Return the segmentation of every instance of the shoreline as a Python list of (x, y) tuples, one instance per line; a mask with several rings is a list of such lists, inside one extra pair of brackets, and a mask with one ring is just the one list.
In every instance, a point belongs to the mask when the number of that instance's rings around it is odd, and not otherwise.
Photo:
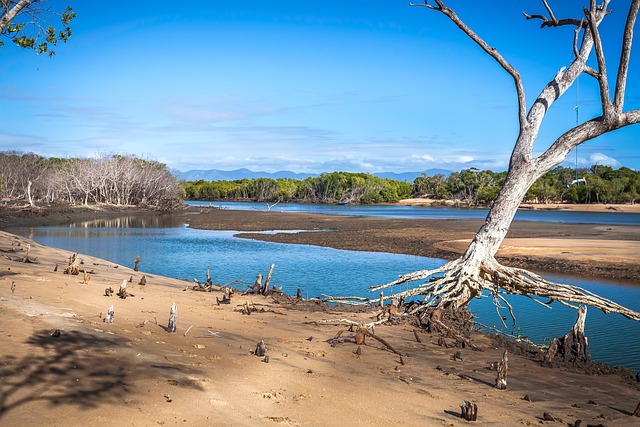
[[(30, 208), (14, 209), (0, 208), (0, 229), (16, 226), (64, 225), (74, 221), (88, 221), (98, 218), (114, 218), (127, 216), (151, 218), (172, 215), (193, 228), (239, 231), (238, 237), (282, 243), (306, 244), (347, 250), (381, 252), (421, 256), (451, 260), (463, 253), (471, 239), (484, 222), (480, 219), (435, 220), (431, 219), (357, 217), (304, 213), (227, 210), (207, 207), (187, 207), (169, 214), (137, 208), (117, 208), (109, 206), (71, 208), (66, 205), (50, 208)], [(622, 281), (640, 285), (640, 259), (636, 258), (640, 250), (640, 226), (555, 223), (549, 222), (514, 221), (497, 255), (499, 261), (511, 266), (523, 268), (542, 273), (553, 273)], [(276, 233), (270, 234), (250, 233), (269, 230), (302, 230), (296, 233)], [(318, 229), (332, 232), (317, 233)]]
[[(610, 212), (633, 213), (640, 213), (640, 204), (606, 204), (602, 203), (584, 204), (554, 203), (522, 203), (519, 208), (522, 210), (537, 210), (560, 211), (587, 212)], [(436, 207), (442, 206), (451, 207), (457, 207), (473, 209), (473, 207), (458, 205), (455, 201), (445, 200), (440, 200), (425, 198), (411, 198), (409, 199), (403, 199), (396, 203), (396, 205), (403, 206), (413, 206)], [(480, 206), (477, 208), (488, 209), (490, 206)]]
[[(450, 260), (464, 252), (468, 244), (484, 221), (480, 219), (464, 219), (448, 220), (360, 217), (287, 212), (237, 211), (204, 207), (195, 207), (181, 217), (191, 228), (239, 231), (238, 237), (282, 243), (307, 244), (349, 250), (383, 252), (422, 256)], [(636, 256), (640, 251), (640, 226), (622, 225), (577, 224), (524, 221), (514, 221), (497, 255), (498, 260), (508, 265), (542, 272), (568, 274), (583, 277), (596, 277), (611, 280), (622, 280), (640, 284), (640, 264)], [(277, 233), (263, 234), (250, 232), (267, 230), (302, 230), (296, 233)], [(331, 230), (319, 234), (317, 230)]]
[[(326, 307), (315, 303), (236, 293), (229, 305), (215, 303), (223, 294), (191, 291), (192, 283), (155, 275), (79, 253), (83, 268), (91, 271), (89, 284), (82, 284), (83, 277), (62, 273), (71, 252), (43, 246), (30, 240), (0, 231), (0, 397), (0, 423), (7, 426), (56, 425), (80, 426), (108, 424), (226, 426), (342, 426), (347, 419), (350, 425), (463, 426), (469, 423), (460, 418), (460, 400), (477, 403), (480, 425), (546, 425), (545, 413), (566, 425), (581, 420), (586, 424), (616, 426), (640, 424), (632, 414), (638, 402), (639, 383), (615, 370), (590, 374), (569, 371), (566, 367), (544, 368), (531, 354), (512, 346), (511, 342), (474, 332), (468, 339), (482, 351), (474, 351), (450, 337), (427, 332), (409, 319), (376, 326), (375, 334), (406, 356), (402, 359), (375, 339), (358, 346), (343, 319), (358, 323), (374, 321), (377, 313)], [(250, 215), (229, 215), (217, 226), (249, 220), (245, 228), (268, 227), (275, 219), (255, 211)], [(507, 391), (494, 388), (496, 373), (488, 367), (500, 359), (508, 347), (510, 365)], [(172, 302), (178, 306), (177, 333), (165, 331)], [(103, 295), (106, 287), (116, 290), (123, 280), (127, 281), (128, 299)], [(323, 216), (301, 216), (286, 223), (295, 227), (297, 221), (336, 225)], [(340, 222), (344, 232), (355, 231), (364, 225), (354, 219)], [(252, 353), (259, 341), (266, 342), (268, 361)], [(115, 308), (114, 324), (103, 322), (109, 305)], [(28, 244), (31, 263), (17, 262), (25, 253)], [(245, 305), (253, 310), (249, 316), (243, 311)], [(221, 221), (224, 217), (214, 216), (207, 219)], [(144, 274), (147, 285), (138, 284)]]

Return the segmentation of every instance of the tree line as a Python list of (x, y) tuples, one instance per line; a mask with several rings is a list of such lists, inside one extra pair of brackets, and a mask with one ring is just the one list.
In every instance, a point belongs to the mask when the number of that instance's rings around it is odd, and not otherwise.
[(36, 203), (64, 202), (74, 205), (103, 204), (122, 206), (142, 206), (160, 209), (171, 209), (180, 204), (183, 197), (183, 191), (179, 182), (164, 164), (152, 160), (120, 155), (100, 155), (93, 158), (46, 158), (32, 153), (0, 152), (0, 198), (4, 201), (24, 200), (34, 207)]
[(378, 177), (368, 173), (331, 172), (299, 180), (284, 178), (273, 179), (269, 178), (211, 181), (198, 180), (186, 183), (185, 190), (185, 198), (191, 200), (249, 200), (263, 202), (272, 202), (281, 201), (286, 202), (295, 201), (307, 203), (360, 203), (364, 204), (373, 203), (395, 202), (412, 196), (412, 184), (395, 180)]
[[(468, 169), (445, 176), (441, 174), (430, 176), (423, 174), (411, 183), (377, 177), (367, 173), (332, 172), (299, 180), (284, 178), (275, 179), (269, 178), (211, 181), (191, 181), (185, 184), (185, 198), (191, 200), (247, 200), (265, 202), (344, 203), (391, 203), (411, 197), (423, 197), (444, 201), (448, 200), (471, 206), (487, 206), (494, 202), (506, 178), (506, 172), (494, 172), (489, 170)], [(640, 173), (625, 167), (614, 169), (608, 166), (595, 165), (590, 168), (575, 169), (558, 167), (545, 174), (534, 183), (526, 194), (524, 201), (534, 203), (635, 203), (640, 191)]]

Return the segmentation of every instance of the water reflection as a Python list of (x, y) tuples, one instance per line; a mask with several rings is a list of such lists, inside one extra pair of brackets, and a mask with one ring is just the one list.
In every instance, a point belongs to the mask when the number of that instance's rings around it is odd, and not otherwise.
[(72, 222), (67, 226), (71, 228), (96, 228), (100, 229), (111, 228), (117, 229), (120, 228), (171, 228), (180, 226), (184, 223), (171, 214), (163, 215), (158, 215), (152, 214), (150, 215), (134, 215), (111, 218), (101, 218)]

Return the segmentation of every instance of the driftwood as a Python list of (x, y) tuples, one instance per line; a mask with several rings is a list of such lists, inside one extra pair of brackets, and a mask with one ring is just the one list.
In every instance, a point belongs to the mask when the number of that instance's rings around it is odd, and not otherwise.
[(177, 307), (176, 303), (173, 303), (170, 312), (170, 316), (168, 324), (167, 329), (168, 332), (175, 333), (177, 328)]
[(135, 265), (134, 266), (134, 271), (138, 271), (140, 259), (140, 258), (139, 254), (138, 257), (137, 255), (134, 261)]
[(109, 324), (113, 323), (114, 317), (114, 307), (115, 306), (111, 305), (108, 310), (106, 317), (104, 318), (104, 322)]
[(467, 421), (476, 421), (477, 419), (477, 405), (468, 401), (463, 401), (460, 406), (461, 406), (461, 418), (465, 419)]
[(186, 337), (189, 331), (192, 329), (193, 325), (190, 325), (184, 333), (185, 338)]
[(391, 345), (387, 341), (371, 332), (368, 326), (363, 322), (358, 325), (356, 332), (356, 336), (355, 340), (357, 345), (366, 345), (366, 337), (370, 337), (376, 340), (385, 346), (391, 351), (396, 354), (402, 356), (402, 354)]
[(590, 361), (587, 338), (585, 335), (585, 326), (587, 310), (587, 306), (580, 306), (578, 310), (578, 316), (575, 324), (569, 333), (562, 337), (553, 339), (545, 357), (545, 364), (550, 365), (554, 359), (558, 358), (563, 361), (575, 364), (584, 364)]
[(138, 284), (144, 286), (146, 285), (146, 277), (147, 276), (143, 275), (140, 280)]
[(375, 339), (384, 345), (391, 351), (396, 354), (402, 357), (403, 355), (384, 339), (367, 330), (367, 334), (366, 335), (371, 337)]
[(498, 365), (496, 383), (496, 388), (500, 390), (505, 390), (507, 387), (508, 365), (508, 358), (507, 351), (505, 348), (502, 359)]

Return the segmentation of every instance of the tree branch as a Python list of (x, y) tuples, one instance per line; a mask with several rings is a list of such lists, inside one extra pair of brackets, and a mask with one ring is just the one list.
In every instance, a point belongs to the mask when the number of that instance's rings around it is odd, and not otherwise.
[(0, 34), (3, 34), (7, 26), (24, 8), (29, 6), (32, 2), (35, 3), (40, 0), (21, 0), (16, 3), (14, 7), (9, 10), (4, 14), (0, 20)]
[(618, 73), (616, 81), (615, 97), (614, 101), (615, 109), (619, 114), (623, 111), (626, 86), (632, 42), (635, 24), (640, 6), (640, 0), (634, 0), (630, 6), (623, 36), (621, 56), (618, 69)]
[[(599, 87), (600, 96), (604, 120), (608, 122), (613, 120), (614, 112), (610, 97), (606, 63), (603, 46), (598, 27), (604, 14), (598, 17), (597, 12), (603, 9), (597, 8), (596, 4), (596, 0), (590, 0), (590, 9), (583, 9), (587, 18), (588, 26), (594, 43), (594, 47), (598, 68), (597, 79)], [(605, 0), (602, 5), (604, 9), (607, 6), (609, 0)]]
[(494, 48), (490, 46), (466, 24), (462, 21), (454, 11), (445, 5), (443, 0), (435, 0), (436, 6), (430, 4), (425, 0), (424, 4), (410, 4), (413, 6), (421, 6), (441, 12), (446, 16), (461, 30), (491, 57), (512, 77), (517, 94), (518, 106), (518, 116), (521, 130), (527, 125), (526, 105), (526, 99), (525, 92), (521, 77), (518, 71)]
[(640, 110), (632, 110), (627, 112), (619, 114), (618, 120), (614, 123), (609, 123), (605, 122), (604, 117), (598, 117), (583, 123), (571, 129), (557, 139), (548, 150), (536, 159), (541, 170), (548, 171), (560, 163), (572, 149), (585, 142), (611, 131), (620, 129), (627, 126), (640, 123)]

